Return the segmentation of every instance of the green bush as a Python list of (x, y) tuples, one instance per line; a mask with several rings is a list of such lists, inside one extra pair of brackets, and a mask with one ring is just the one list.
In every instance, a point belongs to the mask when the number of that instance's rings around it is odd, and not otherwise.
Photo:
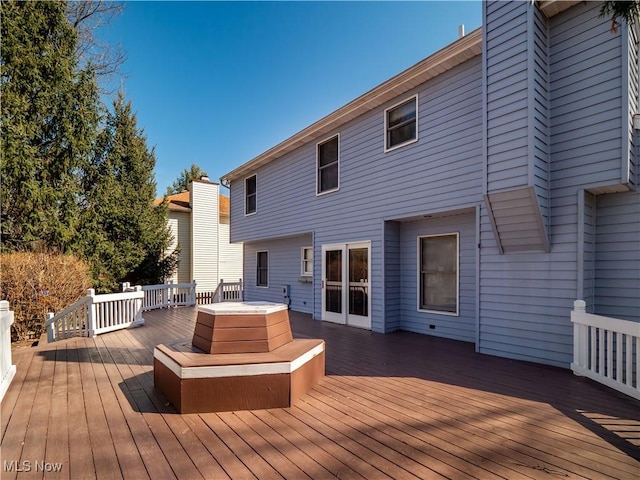
[(80, 259), (72, 255), (18, 252), (0, 255), (0, 299), (7, 300), (14, 313), (14, 323), (12, 327), (12, 341), (39, 339), (44, 330), (47, 312), (58, 313), (85, 295), (91, 286), (91, 278), (88, 266)]

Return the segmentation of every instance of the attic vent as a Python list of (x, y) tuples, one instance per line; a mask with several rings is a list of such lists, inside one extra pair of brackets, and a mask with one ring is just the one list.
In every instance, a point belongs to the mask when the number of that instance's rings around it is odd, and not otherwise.
[(533, 186), (515, 190), (492, 193), (485, 195), (485, 201), (499, 248), (501, 253), (512, 253), (530, 251), (549, 252), (549, 240)]

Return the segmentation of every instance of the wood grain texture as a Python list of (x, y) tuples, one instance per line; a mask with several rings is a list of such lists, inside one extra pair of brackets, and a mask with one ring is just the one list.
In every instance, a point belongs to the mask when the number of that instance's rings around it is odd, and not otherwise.
[[(14, 349), (13, 356), (18, 371), (1, 405), (2, 462), (44, 461), (64, 463), (58, 478), (204, 478), (208, 479), (303, 478), (381, 479), (390, 478), (636, 479), (640, 466), (640, 403), (575, 375), (567, 370), (477, 354), (468, 343), (404, 332), (381, 334), (312, 320), (309, 316), (291, 312), (291, 326), (296, 338), (323, 338), (326, 342), (326, 378), (291, 408), (181, 415), (153, 385), (153, 350), (156, 345), (189, 338), (195, 326), (196, 309), (178, 308), (148, 312), (144, 327), (20, 349)], [(49, 474), (2, 471), (2, 478), (49, 478)]]

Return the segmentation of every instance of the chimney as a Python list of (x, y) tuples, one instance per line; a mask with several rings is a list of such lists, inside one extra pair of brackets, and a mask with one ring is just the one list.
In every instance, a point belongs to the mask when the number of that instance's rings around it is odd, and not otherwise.
[(462, 24), (458, 26), (458, 38), (460, 38), (464, 37), (465, 33), (465, 29), (464, 24)]

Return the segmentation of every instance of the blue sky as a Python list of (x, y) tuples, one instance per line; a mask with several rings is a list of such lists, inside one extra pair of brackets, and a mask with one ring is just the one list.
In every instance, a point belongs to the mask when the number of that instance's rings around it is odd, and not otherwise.
[(464, 23), (467, 33), (481, 25), (481, 5), (480, 1), (342, 2), (150, 2), (126, 2), (125, 11), (100, 32), (101, 40), (111, 44), (120, 44), (128, 59), (121, 68), (124, 91), (137, 113), (138, 125), (144, 129), (149, 147), (155, 147), (157, 191), (160, 196), (184, 169), (196, 162), (215, 180), (381, 83), (455, 40), (459, 25)]

